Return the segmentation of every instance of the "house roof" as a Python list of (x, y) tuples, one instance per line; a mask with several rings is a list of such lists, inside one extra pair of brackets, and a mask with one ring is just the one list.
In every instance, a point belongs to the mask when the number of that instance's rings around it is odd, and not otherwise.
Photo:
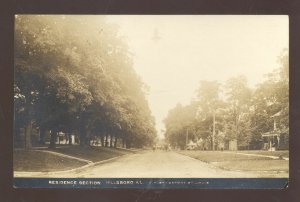
[(193, 142), (190, 142), (186, 145), (193, 146), (197, 144)]
[(270, 131), (272, 132), (267, 132), (262, 134), (262, 137), (270, 137), (279, 136), (280, 134), (280, 132), (276, 131)]
[(271, 116), (273, 119), (273, 117), (277, 117), (281, 115), (282, 114), (282, 110), (278, 112)]

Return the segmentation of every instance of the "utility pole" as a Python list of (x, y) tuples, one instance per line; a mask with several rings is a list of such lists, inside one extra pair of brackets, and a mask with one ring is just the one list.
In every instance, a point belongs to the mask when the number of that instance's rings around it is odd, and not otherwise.
[(215, 148), (215, 110), (213, 110), (213, 126), (212, 141), (212, 149), (214, 152)]
[(188, 129), (187, 127), (186, 136), (186, 148), (188, 144)]

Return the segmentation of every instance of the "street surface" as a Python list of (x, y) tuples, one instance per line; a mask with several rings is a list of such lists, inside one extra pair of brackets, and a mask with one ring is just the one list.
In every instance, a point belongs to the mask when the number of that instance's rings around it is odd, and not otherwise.
[(26, 177), (59, 177), (82, 178), (244, 178), (267, 177), (281, 177), (277, 174), (263, 173), (257, 173), (232, 171), (228, 171), (215, 167), (212, 165), (172, 151), (148, 151), (144, 152), (122, 156), (113, 160), (86, 168), (68, 172), (57, 172), (53, 173), (49, 172), (39, 173), (28, 173)]

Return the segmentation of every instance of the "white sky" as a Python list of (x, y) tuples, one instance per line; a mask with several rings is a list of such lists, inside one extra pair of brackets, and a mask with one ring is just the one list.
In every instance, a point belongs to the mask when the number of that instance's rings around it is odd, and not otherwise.
[[(204, 15), (200, 16), (190, 15), (159, 15), (155, 16), (151, 15), (137, 16), (116, 15), (114, 16), (106, 16), (109, 21), (116, 23), (120, 26), (120, 34), (126, 38), (128, 42), (130, 50), (134, 55), (134, 67), (145, 83), (151, 88), (148, 97), (150, 108), (156, 120), (156, 127), (159, 134), (164, 127), (162, 120), (166, 117), (168, 112), (171, 108), (175, 107), (177, 103), (188, 104), (195, 95), (195, 91), (199, 86), (199, 80), (217, 80), (223, 83), (231, 77), (243, 74), (247, 77), (249, 83), (252, 87), (263, 80), (263, 75), (278, 67), (277, 58), (284, 48), (288, 48), (288, 16), (279, 15), (267, 16), (244, 16)], [(156, 29), (160, 39), (155, 42), (153, 38)]]

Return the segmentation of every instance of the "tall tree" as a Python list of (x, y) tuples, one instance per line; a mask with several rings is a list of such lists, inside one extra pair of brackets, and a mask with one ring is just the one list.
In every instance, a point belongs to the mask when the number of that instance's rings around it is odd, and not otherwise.
[(230, 78), (225, 85), (226, 92), (227, 98), (227, 104), (228, 102), (227, 109), (228, 112), (227, 117), (227, 136), (229, 140), (235, 139), (238, 140), (238, 144), (241, 146), (245, 146), (246, 143), (244, 142), (245, 138), (243, 138), (244, 132), (250, 130), (250, 125), (246, 123), (248, 122), (248, 117), (247, 115), (250, 104), (251, 96), (251, 90), (247, 84), (247, 80), (245, 76), (241, 75), (241, 76)]
[[(199, 102), (198, 111), (198, 120), (200, 116), (201, 122), (206, 122), (206, 124), (201, 124), (202, 126), (200, 134), (203, 133), (204, 136), (207, 136), (208, 133), (209, 135), (210, 133), (209, 138), (211, 138), (212, 149), (214, 150), (215, 149), (216, 129), (216, 116), (218, 116), (217, 110), (218, 111), (222, 106), (222, 101), (220, 98), (220, 84), (216, 81), (200, 81), (200, 86), (198, 90), (198, 104)], [(211, 124), (207, 124), (207, 120), (211, 120)], [(206, 130), (202, 128), (206, 126)], [(210, 130), (210, 127), (212, 127), (212, 130)]]

